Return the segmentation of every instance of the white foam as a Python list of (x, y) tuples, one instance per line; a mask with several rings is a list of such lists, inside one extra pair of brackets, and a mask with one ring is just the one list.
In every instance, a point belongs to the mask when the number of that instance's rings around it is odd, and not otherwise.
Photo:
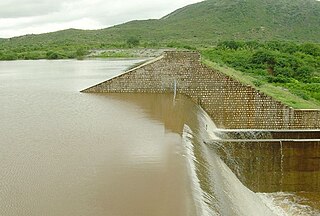
[(258, 195), (263, 201), (267, 205), (271, 208), (280, 215), (287, 216), (294, 216), (309, 215), (313, 216), (320, 215), (320, 212), (314, 209), (309, 206), (302, 204), (304, 200), (300, 197), (294, 194), (294, 193), (281, 192), (277, 192), (275, 193), (257, 193)]
[(202, 190), (200, 183), (200, 181), (196, 172), (196, 167), (195, 163), (197, 163), (197, 160), (194, 154), (194, 147), (192, 143), (192, 137), (193, 139), (192, 131), (188, 125), (184, 125), (182, 137), (186, 148), (186, 155), (188, 171), (191, 178), (192, 189), (192, 193), (197, 210), (197, 215), (202, 216), (209, 216), (218, 215), (217, 213), (213, 212), (207, 204), (211, 202), (211, 199), (209, 194)]

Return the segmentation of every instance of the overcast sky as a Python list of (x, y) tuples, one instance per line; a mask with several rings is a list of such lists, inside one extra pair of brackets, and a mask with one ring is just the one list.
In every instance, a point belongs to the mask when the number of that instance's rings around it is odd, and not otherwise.
[(186, 5), (202, 1), (203, 0), (0, 0), (0, 38), (5, 38), (27, 34), (50, 32), (69, 28), (88, 29), (98, 29), (108, 27), (132, 20), (143, 19), (159, 18), (177, 9)]

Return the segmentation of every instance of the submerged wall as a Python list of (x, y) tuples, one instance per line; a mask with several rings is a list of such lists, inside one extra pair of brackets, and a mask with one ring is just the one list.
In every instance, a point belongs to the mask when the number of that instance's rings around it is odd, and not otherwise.
[(288, 191), (295, 192), (299, 191), (312, 192), (320, 192), (320, 138), (319, 140), (320, 130), (314, 131), (312, 135), (317, 139), (274, 139), (272, 135), (283, 137), (294, 135), (295, 136), (308, 136), (309, 131), (299, 131), (295, 134), (279, 131), (279, 135), (277, 132), (265, 132), (256, 136), (257, 131), (250, 134), (241, 131), (236, 134), (233, 132), (224, 131), (223, 134), (231, 137), (218, 140), (212, 140), (206, 143), (209, 148), (215, 149), (220, 157), (237, 176), (245, 186), (256, 192), (265, 192)]
[(81, 92), (110, 93), (130, 92), (165, 93), (176, 92), (189, 96), (192, 100), (200, 105), (208, 113), (219, 128), (232, 128), (237, 129), (244, 128), (267, 129), (303, 129), (320, 128), (320, 110), (295, 110), (254, 89), (250, 86), (246, 86), (222, 73), (211, 69), (201, 63), (199, 53), (195, 52), (174, 52), (170, 51), (155, 59), (140, 66), (128, 71), (121, 75), (84, 90)]

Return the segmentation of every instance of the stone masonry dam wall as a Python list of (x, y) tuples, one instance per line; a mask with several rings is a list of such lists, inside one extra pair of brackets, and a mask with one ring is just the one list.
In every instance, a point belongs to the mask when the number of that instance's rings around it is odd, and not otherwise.
[(296, 110), (281, 103), (251, 87), (245, 85), (218, 71), (212, 69), (206, 66), (201, 63), (199, 53), (195, 52), (179, 52), (171, 51), (165, 53), (161, 56), (111, 79), (84, 90), (81, 92), (106, 93), (119, 93), (123, 92), (130, 93), (168, 93), (176, 91), (176, 93), (185, 94), (198, 104), (210, 115), (212, 119), (219, 128), (238, 129), (320, 129), (320, 110)]

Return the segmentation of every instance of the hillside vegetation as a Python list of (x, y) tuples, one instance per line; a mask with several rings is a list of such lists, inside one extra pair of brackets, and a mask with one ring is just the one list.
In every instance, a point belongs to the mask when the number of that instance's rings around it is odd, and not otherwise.
[(302, 42), (320, 42), (320, 2), (315, 0), (208, 0), (202, 2), (190, 5), (180, 9), (158, 20), (133, 21), (120, 25), (100, 30), (82, 30), (70, 29), (56, 32), (37, 35), (27, 35), (4, 40), (0, 40), (0, 59), (26, 59), (49, 58), (53, 57), (62, 58), (73, 58), (80, 54), (86, 54), (82, 50), (116, 48), (127, 48), (133, 46), (127, 41), (133, 38), (140, 42), (134, 46), (147, 47), (202, 47), (214, 45), (219, 41), (230, 40), (256, 40), (260, 41), (277, 40), (286, 40)]
[(127, 52), (112, 54), (102, 51), (108, 49), (151, 48), (159, 48), (168, 47), (199, 50), (211, 66), (218, 67), (222, 70), (227, 66), (236, 70), (225, 70), (226, 74), (231, 72), (239, 78), (246, 81), (267, 93), (296, 108), (320, 108), (319, 52), (320, 32), (320, 1), (312, 0), (208, 0), (190, 5), (177, 10), (160, 19), (154, 20), (133, 21), (101, 30), (83, 30), (71, 29), (55, 32), (36, 35), (28, 35), (6, 39), (0, 39), (0, 60), (33, 59), (53, 59), (76, 58), (81, 59), (90, 54), (102, 50), (100, 57), (125, 57)]
[[(225, 41), (218, 44), (217, 47), (203, 50), (202, 55), (206, 60), (230, 67), (242, 72), (241, 76), (246, 77), (246, 81), (251, 81), (248, 84), (252, 85), (268, 94), (277, 98), (289, 105), (296, 108), (316, 108), (320, 107), (320, 45), (308, 43), (300, 44), (289, 42), (283, 42), (275, 41), (260, 43), (254, 41), (248, 42)], [(296, 97), (290, 98), (291, 97), (288, 93), (297, 96), (302, 99), (297, 103)], [(232, 75), (237, 74), (234, 70)], [(278, 87), (273, 89), (269, 86)], [(283, 90), (280, 92), (276, 91)]]

